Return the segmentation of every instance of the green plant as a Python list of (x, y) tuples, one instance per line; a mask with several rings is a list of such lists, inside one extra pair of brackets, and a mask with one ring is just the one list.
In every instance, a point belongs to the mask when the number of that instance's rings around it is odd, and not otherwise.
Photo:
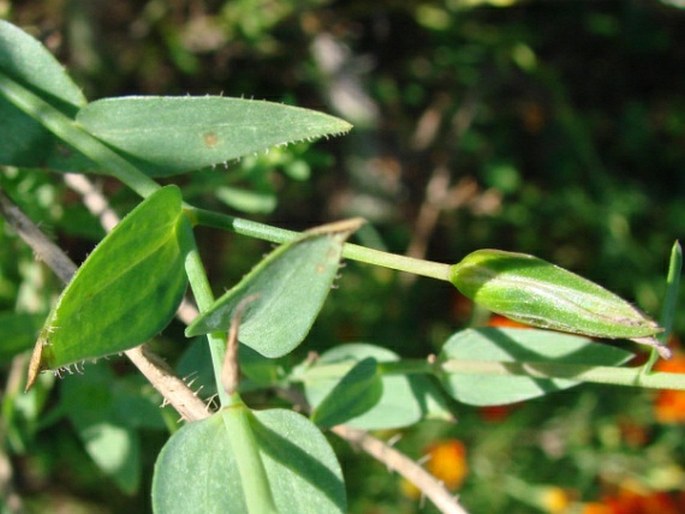
[[(410, 426), (426, 416), (449, 414), (446, 396), (471, 405), (498, 405), (531, 398), (587, 382), (685, 390), (685, 375), (650, 372), (658, 353), (668, 357), (665, 339), (670, 329), (681, 266), (680, 247), (674, 247), (669, 274), (669, 295), (662, 318), (662, 328), (619, 297), (569, 272), (531, 256), (493, 250), (476, 251), (454, 265), (409, 258), (346, 243), (362, 221), (349, 220), (296, 233), (185, 204), (180, 186), (161, 186), (157, 180), (226, 162), (277, 145), (347, 132), (348, 123), (320, 113), (272, 103), (216, 97), (190, 98), (113, 98), (89, 103), (53, 57), (36, 41), (11, 24), (0, 21), (0, 111), (4, 136), (0, 143), (0, 162), (6, 166), (104, 174), (118, 179), (144, 198), (101, 242), (78, 270), (35, 231), (25, 237), (68, 285), (44, 321), (31, 357), (26, 389), (40, 381), (40, 370), (68, 371), (100, 357), (124, 351), (163, 396), (189, 423), (172, 435), (157, 459), (152, 489), (154, 509), (158, 512), (343, 512), (346, 504), (342, 471), (321, 430), (330, 428), (351, 438), (349, 431)], [(289, 355), (307, 336), (335, 280), (342, 257), (449, 282), (486, 308), (539, 327), (562, 329), (575, 335), (528, 329), (467, 329), (451, 335), (437, 358), (411, 360), (374, 345), (339, 345), (315, 359), (284, 369), (277, 359)], [(102, 368), (86, 366), (83, 381), (93, 389), (66, 388), (68, 411), (96, 462), (125, 488), (132, 487), (136, 461), (122, 457), (111, 459), (111, 438), (133, 441), (132, 428), (146, 423), (161, 424), (150, 412), (150, 402), (134, 388), (107, 395), (95, 410), (83, 399), (113, 378)], [(219, 408), (213, 413), (141, 344), (166, 328), (176, 313), (189, 283), (199, 311), (185, 331), (188, 337), (206, 335)], [(226, 294), (215, 300), (192, 232), (195, 226), (207, 226), (281, 244)], [(247, 390), (280, 390), (297, 408), (309, 411), (309, 418), (285, 408), (252, 409), (243, 399)], [(633, 355), (627, 349), (595, 343), (589, 337), (626, 338), (652, 346), (652, 358), (642, 369), (623, 366)], [(415, 469), (404, 469), (443, 510), (463, 511), (443, 488)], [(26, 335), (13, 352), (23, 350), (36, 329), (34, 317), (6, 314), (13, 332)], [(3, 214), (19, 228), (31, 225), (14, 211), (8, 199), (3, 199)], [(127, 404), (139, 400), (139, 419), (126, 414)]]

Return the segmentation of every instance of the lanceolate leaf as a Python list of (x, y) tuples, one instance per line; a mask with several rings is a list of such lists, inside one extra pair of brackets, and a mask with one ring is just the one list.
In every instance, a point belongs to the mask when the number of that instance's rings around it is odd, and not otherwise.
[[(233, 435), (227, 429), (223, 417), (236, 414), (225, 410), (207, 419), (186, 425), (173, 435), (162, 450), (156, 463), (152, 489), (153, 511), (160, 514), (204, 513), (241, 514), (246, 513), (249, 500), (245, 496), (250, 489), (241, 480), (241, 464), (231, 443)], [(269, 488), (279, 514), (329, 514), (346, 512), (345, 490), (340, 467), (332, 450), (322, 433), (304, 417), (291, 411), (275, 409), (248, 413), (250, 431), (266, 473)], [(232, 409), (245, 409), (243, 405)]]
[(153, 194), (132, 211), (95, 249), (81, 267), (62, 294), (43, 327), (35, 347), (29, 372), (29, 386), (40, 370), (58, 368), (87, 359), (95, 358), (125, 350), (142, 343), (162, 330), (172, 318), (181, 300), (187, 284), (184, 266), (184, 259), (190, 245), (192, 235), (188, 221), (182, 211), (181, 194), (177, 187), (169, 186)]
[[(609, 366), (623, 363), (633, 356), (630, 352), (606, 345), (596, 343), (584, 337), (532, 329), (510, 329), (483, 328), (464, 330), (453, 335), (445, 344), (440, 355), (441, 362), (453, 360), (468, 368), (468, 362), (530, 363), (533, 367), (537, 363), (579, 364), (591, 366)], [(549, 379), (520, 376), (470, 373), (467, 369), (462, 373), (454, 372), (445, 374), (440, 378), (448, 392), (457, 400), (464, 403), (481, 406), (507, 404), (539, 396), (576, 385), (581, 382), (571, 379)]]
[(328, 294), (338, 271), (344, 241), (360, 224), (359, 219), (314, 229), (295, 241), (280, 246), (262, 261), (233, 288), (215, 302), (211, 308), (200, 315), (185, 331), (188, 337), (226, 330), (230, 327), (235, 310), (244, 298), (253, 298), (246, 306), (240, 322), (239, 341), (265, 356), (275, 358), (286, 354), (300, 344), (308, 333)]
[(264, 101), (219, 97), (127, 97), (101, 100), (91, 103), (78, 113), (77, 121), (88, 131), (121, 152), (152, 176), (168, 176), (222, 163), (279, 145), (347, 132), (352, 126), (341, 119), (311, 110)]

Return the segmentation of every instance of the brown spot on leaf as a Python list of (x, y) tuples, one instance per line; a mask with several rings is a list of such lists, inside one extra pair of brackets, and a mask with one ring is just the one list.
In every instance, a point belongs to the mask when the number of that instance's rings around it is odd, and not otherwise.
[(215, 148), (219, 141), (218, 135), (214, 132), (207, 132), (203, 134), (203, 137), (204, 145), (208, 148), (210, 149)]

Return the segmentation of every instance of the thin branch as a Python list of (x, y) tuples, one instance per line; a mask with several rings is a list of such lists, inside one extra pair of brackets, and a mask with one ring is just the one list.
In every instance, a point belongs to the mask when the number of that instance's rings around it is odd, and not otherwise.
[(395, 471), (414, 484), (429, 498), (440, 511), (446, 514), (468, 514), (448, 490), (429, 473), (418, 464), (411, 459), (382, 441), (361, 430), (344, 425), (339, 425), (331, 429), (334, 433), (351, 444), (360, 448), (384, 464), (391, 470)]
[[(202, 419), (209, 416), (206, 406), (180, 378), (176, 377), (166, 365), (157, 357), (153, 357), (140, 346), (123, 352), (162, 395), (165, 401), (174, 407), (185, 420), (192, 421)], [(40, 229), (0, 190), (0, 211), (8, 222), (34, 251), (37, 257), (56, 273), (63, 282), (68, 283), (76, 271), (77, 267), (62, 250), (45, 236)]]
[(68, 282), (76, 271), (77, 267), (61, 249), (52, 243), (34, 223), (0, 190), (0, 211), (17, 233), (33, 250), (37, 259), (42, 260), (64, 283)]

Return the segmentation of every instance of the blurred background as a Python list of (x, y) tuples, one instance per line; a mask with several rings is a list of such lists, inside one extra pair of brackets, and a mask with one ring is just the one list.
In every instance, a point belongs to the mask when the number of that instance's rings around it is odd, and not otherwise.
[[(90, 99), (123, 95), (224, 95), (278, 101), (335, 114), (356, 125), (349, 135), (312, 144), (304, 142), (230, 163), (226, 169), (204, 170), (173, 178), (193, 203), (296, 230), (350, 216), (364, 216), (370, 223), (356, 238), (360, 244), (452, 264), (474, 249), (489, 247), (533, 253), (598, 282), (659, 317), (671, 244), (685, 233), (685, 9), (680, 0), (451, 0), (443, 1), (215, 0), (78, 0), (0, 1), (0, 17), (17, 24), (43, 42), (65, 66)], [(455, 405), (457, 422), (427, 421), (401, 432), (398, 447), (417, 459), (430, 453), (434, 469), (473, 513), (579, 512), (593, 514), (685, 512), (685, 400), (682, 395), (586, 386), (513, 407), (487, 410)], [(140, 479), (123, 487), (90, 461), (67, 417), (58, 386), (46, 385), (41, 397), (28, 400), (8, 393), (13, 375), (12, 355), (3, 355), (1, 377), (7, 385), (3, 399), (4, 443), (15, 491), (27, 512), (149, 512), (149, 476), (166, 433), (157, 426), (140, 431)], [(364, 341), (385, 346), (409, 358), (436, 352), (452, 332), (471, 324), (498, 323), (443, 284), (349, 262), (312, 333), (292, 362), (343, 342)], [(75, 195), (50, 173), (2, 169), (0, 185), (79, 262), (104, 233)], [(333, 440), (348, 480), (350, 513), (433, 512), (419, 495), (381, 465)], [(0, 221), (0, 309), (33, 312), (44, 310), (61, 286)], [(231, 286), (271, 247), (261, 242), (202, 229), (198, 234), (217, 293)], [(117, 211), (125, 214), (138, 199), (115, 181), (98, 180)], [(169, 360), (178, 357), (184, 349), (180, 325), (164, 336)], [(685, 331), (685, 316), (676, 317), (676, 335)], [(685, 371), (678, 356), (670, 369)]]

